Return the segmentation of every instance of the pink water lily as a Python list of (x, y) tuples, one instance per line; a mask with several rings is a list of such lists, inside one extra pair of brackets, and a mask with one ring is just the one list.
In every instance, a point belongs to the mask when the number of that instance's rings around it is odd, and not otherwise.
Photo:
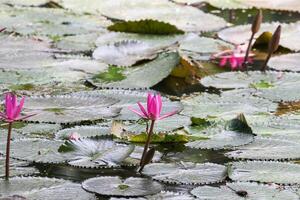
[(8, 132), (7, 137), (6, 152), (5, 171), (5, 177), (7, 181), (9, 178), (9, 170), (10, 146), (11, 136), (12, 130), (12, 126), (15, 121), (25, 119), (34, 115), (30, 115), (22, 116), (20, 114), (24, 105), (25, 97), (22, 97), (19, 103), (18, 105), (18, 103), (17, 96), (11, 93), (7, 93), (5, 96), (5, 112), (0, 112), (0, 119), (2, 119), (7, 122), (8, 122)]
[[(142, 118), (147, 120), (146, 132), (147, 134), (147, 139), (145, 143), (143, 153), (140, 161), (140, 165), (139, 172), (141, 172), (146, 164), (150, 162), (153, 157), (153, 150), (155, 151), (153, 148), (148, 151), (151, 140), (153, 133), (154, 125), (157, 120), (161, 120), (165, 118), (169, 117), (177, 113), (179, 111), (175, 111), (167, 113), (163, 115), (161, 115), (162, 105), (162, 99), (160, 95), (161, 94), (154, 94), (148, 93), (147, 102), (147, 108), (146, 108), (139, 102), (137, 103), (139, 107), (139, 111), (134, 109), (130, 107), (129, 109), (140, 116)], [(148, 127), (148, 121), (151, 121), (151, 124), (149, 130)]]
[(76, 132), (74, 132), (70, 134), (68, 138), (70, 140), (79, 140), (80, 139), (80, 135)]
[(129, 109), (144, 119), (151, 120), (161, 120), (165, 118), (169, 117), (177, 113), (177, 111), (170, 112), (163, 115), (161, 115), (162, 105), (162, 100), (160, 94), (154, 94), (148, 93), (147, 102), (147, 109), (139, 102), (137, 103), (140, 109), (140, 111), (134, 109), (130, 107)]
[(7, 93), (5, 96), (5, 114), (4, 112), (0, 112), (0, 120), (1, 118), (3, 119), (7, 122), (13, 122), (19, 120), (25, 119), (31, 117), (32, 115), (21, 116), (20, 114), (24, 105), (25, 97), (22, 97), (19, 103), (18, 105), (18, 103), (17, 96), (11, 93)]
[[(226, 50), (213, 55), (212, 56), (211, 58), (214, 59), (218, 59), (220, 60), (219, 64), (222, 68), (223, 67), (228, 63), (230, 66), (232, 70), (242, 69), (246, 53), (245, 46), (243, 45), (236, 45), (234, 49), (232, 50)], [(250, 53), (248, 58), (247, 61), (247, 62), (252, 63), (253, 61), (253, 59), (252, 59), (254, 55), (253, 53)]]

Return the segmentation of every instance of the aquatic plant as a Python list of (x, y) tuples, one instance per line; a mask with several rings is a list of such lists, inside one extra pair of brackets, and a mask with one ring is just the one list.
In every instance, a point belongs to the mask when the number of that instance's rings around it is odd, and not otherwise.
[(140, 109), (140, 111), (134, 109), (130, 107), (128, 108), (132, 111), (138, 115), (143, 119), (151, 122), (150, 129), (147, 122), (146, 130), (147, 136), (148, 134), (147, 140), (145, 144), (144, 149), (140, 163), (140, 167), (139, 172), (142, 171), (142, 170), (147, 163), (146, 161), (150, 162), (151, 160), (149, 157), (154, 155), (153, 150), (153, 149), (148, 150), (151, 140), (155, 123), (157, 120), (161, 120), (165, 118), (169, 117), (177, 113), (179, 111), (175, 111), (169, 112), (163, 115), (161, 115), (162, 105), (162, 100), (160, 94), (154, 94), (148, 93), (147, 102), (147, 109), (139, 102), (137, 103)]
[(12, 128), (12, 124), (16, 121), (28, 118), (34, 115), (35, 114), (21, 116), (21, 112), (25, 101), (25, 97), (22, 97), (18, 105), (18, 102), (17, 97), (15, 94), (11, 93), (7, 93), (5, 96), (5, 112), (0, 112), (0, 118), (8, 123), (8, 131), (6, 149), (6, 156), (5, 169), (6, 167), (5, 173), (5, 177), (8, 181), (9, 175), (9, 166), (10, 148), (10, 144)]

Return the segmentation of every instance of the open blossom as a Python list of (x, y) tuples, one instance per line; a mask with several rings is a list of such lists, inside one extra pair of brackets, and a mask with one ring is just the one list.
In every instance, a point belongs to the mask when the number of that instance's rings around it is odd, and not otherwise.
[(170, 112), (163, 115), (161, 115), (162, 105), (162, 100), (160, 94), (154, 94), (148, 93), (147, 102), (147, 109), (139, 102), (137, 103), (140, 109), (140, 111), (130, 108), (129, 109), (137, 114), (141, 117), (148, 120), (160, 120), (171, 116), (177, 113), (177, 111)]
[(25, 119), (31, 117), (32, 115), (21, 116), (20, 114), (24, 105), (25, 97), (22, 97), (19, 103), (18, 105), (18, 103), (17, 96), (11, 93), (7, 93), (5, 96), (5, 112), (0, 112), (0, 118), (4, 119), (5, 121), (10, 123), (15, 121)]
[[(244, 46), (238, 45), (237, 44), (233, 50), (226, 50), (213, 55), (212, 54), (212, 59), (218, 59), (220, 60), (219, 65), (222, 67), (224, 67), (228, 62), (232, 70), (234, 70), (241, 69), (243, 64), (246, 53)], [(253, 62), (252, 57), (255, 55), (252, 53), (250, 53), (248, 58), (247, 61), (247, 62), (251, 63)]]

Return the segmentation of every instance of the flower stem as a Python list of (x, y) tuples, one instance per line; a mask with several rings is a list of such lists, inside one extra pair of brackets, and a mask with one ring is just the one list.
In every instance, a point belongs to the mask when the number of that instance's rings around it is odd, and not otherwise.
[(12, 126), (12, 122), (9, 122), (8, 127), (7, 143), (6, 148), (6, 161), (5, 165), (6, 163), (5, 168), (5, 179), (8, 180), (9, 178), (9, 166), (10, 150), (10, 144), (11, 136)]
[(149, 146), (150, 145), (153, 132), (155, 121), (156, 120), (151, 120), (151, 123), (150, 128), (148, 134), (147, 140), (145, 144), (142, 156), (140, 162), (140, 167), (139, 172), (142, 171), (142, 170), (144, 166), (144, 162), (145, 156), (148, 150)]
[(244, 58), (243, 65), (247, 71), (248, 69), (248, 60), (249, 54), (252, 44), (253, 39), (255, 34), (256, 33), (252, 32), (251, 37), (249, 41), (248, 46), (246, 52), (246, 54)]

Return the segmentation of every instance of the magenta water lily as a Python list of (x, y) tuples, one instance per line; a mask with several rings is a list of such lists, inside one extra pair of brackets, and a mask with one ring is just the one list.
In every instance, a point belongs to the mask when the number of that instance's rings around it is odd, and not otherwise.
[(5, 112), (0, 112), (0, 119), (5, 121), (8, 122), (8, 133), (7, 138), (6, 153), (5, 176), (7, 180), (9, 177), (9, 165), (10, 149), (10, 145), (12, 126), (13, 122), (31, 117), (34, 114), (30, 115), (26, 115), (22, 116), (21, 113), (25, 101), (25, 97), (22, 97), (19, 103), (16, 95), (12, 93), (7, 93), (5, 96)]
[[(174, 111), (161, 115), (161, 113), (163, 105), (162, 99), (160, 94), (154, 94), (148, 93), (147, 102), (147, 108), (146, 108), (139, 102), (137, 103), (139, 107), (140, 110), (137, 110), (130, 107), (129, 109), (144, 119), (147, 120), (147, 128), (146, 126), (147, 139), (144, 148), (140, 163), (140, 167), (139, 171), (142, 171), (143, 167), (149, 162), (144, 162), (148, 160), (150, 162), (148, 157), (151, 156), (153, 157), (153, 152), (149, 150), (150, 151), (148, 151), (151, 140), (153, 133), (153, 132), (155, 121), (164, 119), (165, 118), (169, 117), (177, 113), (179, 111)], [(148, 128), (148, 121), (152, 121), (151, 122), (150, 128)]]
[[(232, 71), (233, 70), (243, 69), (243, 65), (246, 54), (246, 49), (244, 48), (245, 46), (240, 45), (236, 45), (234, 49), (232, 50), (226, 50), (212, 55), (211, 59), (219, 59), (219, 65), (222, 67), (226, 66), (228, 63), (230, 67)], [(252, 63), (253, 61), (254, 54), (253, 53), (249, 53), (249, 57), (248, 55), (247, 60), (248, 63)]]

